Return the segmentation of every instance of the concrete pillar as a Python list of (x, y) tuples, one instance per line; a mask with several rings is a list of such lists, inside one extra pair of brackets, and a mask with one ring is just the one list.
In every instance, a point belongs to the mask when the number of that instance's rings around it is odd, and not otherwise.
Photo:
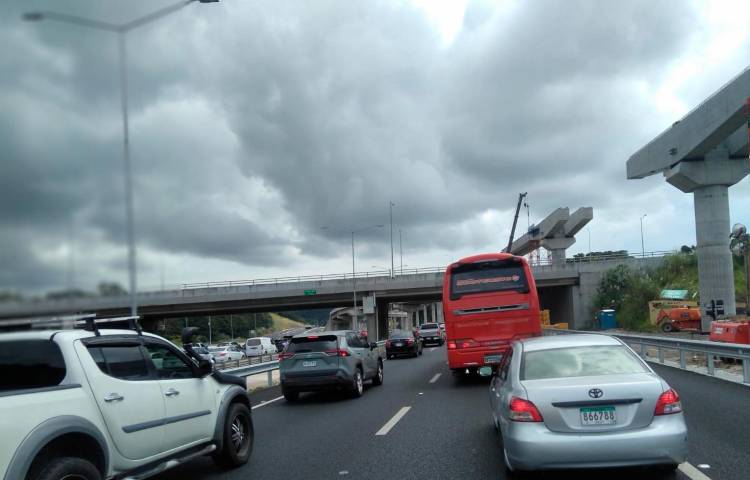
[(724, 314), (717, 317), (725, 318), (736, 314), (734, 279), (729, 241), (730, 225), (729, 221), (728, 187), (742, 179), (750, 170), (746, 159), (730, 159), (727, 150), (719, 148), (711, 152), (702, 160), (681, 162), (664, 173), (667, 181), (684, 192), (694, 194), (694, 203), (699, 281), (700, 304), (703, 308), (702, 327), (703, 332), (709, 331), (712, 318), (705, 313), (712, 301), (723, 303)]
[(547, 238), (543, 239), (541, 244), (549, 253), (549, 257), (552, 264), (556, 266), (560, 266), (565, 265), (566, 259), (566, 249), (573, 245), (575, 242), (575, 237), (555, 237), (553, 238)]
[(420, 323), (427, 323), (427, 306), (428, 305), (424, 304), (422, 306), (422, 322)]
[[(729, 247), (728, 233), (730, 229), (728, 194), (728, 187), (723, 185), (710, 185), (694, 190), (694, 197), (698, 266), (700, 282), (699, 287), (701, 303), (705, 306), (710, 304), (711, 300), (723, 300), (725, 316), (736, 315), (734, 278), (731, 254)], [(709, 319), (703, 327), (703, 331), (710, 331)]]
[(437, 307), (436, 309), (437, 304), (436, 303), (432, 303), (431, 306), (432, 319), (432, 323), (437, 323), (437, 311), (436, 313)]

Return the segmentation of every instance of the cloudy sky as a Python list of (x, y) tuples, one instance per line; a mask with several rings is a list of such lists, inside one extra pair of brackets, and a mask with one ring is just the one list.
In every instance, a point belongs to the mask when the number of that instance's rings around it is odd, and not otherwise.
[[(750, 2), (619, 1), (299, 0), (225, 0), (217, 4), (196, 4), (128, 34), (130, 98), (139, 284), (145, 288), (189, 282), (342, 272), (352, 269), (349, 229), (385, 224), (357, 235), (357, 271), (390, 266), (389, 201), (393, 203), (397, 266), (399, 228), (402, 232), (404, 264), (410, 268), (442, 265), (463, 255), (501, 249), (507, 241), (518, 191), (527, 191), (532, 224), (559, 206), (593, 206), (595, 218), (568, 254), (591, 249), (640, 249), (639, 217), (644, 213), (645, 250), (664, 250), (695, 243), (692, 198), (665, 183), (661, 176), (626, 181), (625, 161), (635, 151), (748, 65), (750, 57)], [(24, 10), (52, 10), (121, 24), (172, 2), (149, 0), (10, 0), (0, 8), (0, 288), (35, 293), (70, 286), (92, 288), (103, 279), (127, 284), (120, 114), (116, 40), (112, 34), (54, 22), (21, 22)], [(730, 190), (731, 220), (750, 222), (750, 194), (748, 178)], [(524, 209), (518, 225), (528, 224)]]

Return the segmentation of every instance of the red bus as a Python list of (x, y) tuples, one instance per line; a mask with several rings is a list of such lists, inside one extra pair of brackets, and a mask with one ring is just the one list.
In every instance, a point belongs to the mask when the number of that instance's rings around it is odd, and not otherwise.
[(541, 335), (540, 308), (535, 282), (529, 265), (525, 258), (505, 253), (475, 255), (462, 259), (448, 266), (444, 276), (442, 293), (449, 367), (457, 374), (467, 369), (474, 373), (480, 366), (498, 364), (504, 352), (515, 339)]

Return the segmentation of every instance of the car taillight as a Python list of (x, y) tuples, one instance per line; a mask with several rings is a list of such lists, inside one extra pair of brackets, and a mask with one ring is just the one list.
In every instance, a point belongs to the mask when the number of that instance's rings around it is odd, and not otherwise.
[(414, 344), (414, 340), (412, 339), (407, 339), (407, 345), (412, 345)]
[(342, 349), (329, 349), (331, 350), (326, 350), (324, 353), (329, 356), (347, 357), (352, 355), (351, 354), (348, 350)]
[(391, 346), (391, 342), (392, 341), (388, 340), (386, 342), (386, 348), (390, 348)]
[(220, 351), (219, 356), (225, 356), (226, 354), (226, 352), (221, 352)]
[(509, 409), (510, 409), (509, 418), (511, 421), (522, 422), (539, 422), (543, 421), (541, 414), (535, 405), (529, 401), (515, 396), (511, 398)]
[(678, 393), (673, 389), (669, 389), (661, 394), (656, 404), (654, 415), (658, 416), (672, 414), (681, 412), (682, 410), (681, 402)]
[(456, 349), (471, 348), (480, 346), (480, 343), (472, 339), (456, 339), (458, 340), (448, 341), (448, 349)]
[(281, 352), (278, 356), (280, 361), (281, 360), (288, 359), (294, 356), (295, 354), (292, 352)]

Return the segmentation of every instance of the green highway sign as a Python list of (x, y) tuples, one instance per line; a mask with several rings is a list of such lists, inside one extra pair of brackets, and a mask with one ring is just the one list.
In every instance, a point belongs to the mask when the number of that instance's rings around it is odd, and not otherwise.
[(306, 296), (313, 295), (314, 295), (318, 292), (315, 290), (304, 290), (304, 295)]

